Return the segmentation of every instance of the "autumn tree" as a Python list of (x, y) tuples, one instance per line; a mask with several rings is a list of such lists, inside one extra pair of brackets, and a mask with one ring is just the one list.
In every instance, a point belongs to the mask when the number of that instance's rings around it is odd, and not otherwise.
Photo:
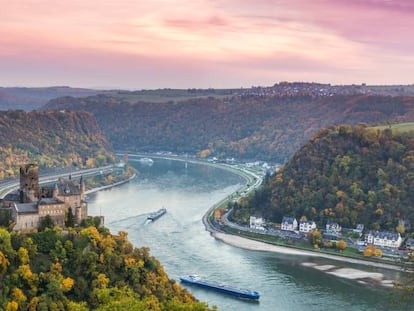
[(161, 265), (149, 252), (148, 248), (136, 248), (128, 241), (126, 232), (121, 232), (115, 236), (111, 234), (108, 229), (90, 226), (86, 228), (69, 228), (67, 233), (63, 234), (61, 228), (56, 227), (39, 232), (9, 234), (7, 230), (0, 228), (0, 309), (9, 310), (74, 310), (83, 311), (99, 308), (103, 310), (123, 310), (128, 306), (136, 310), (194, 310), (205, 311), (210, 310), (207, 305), (197, 302), (190, 293), (168, 278)]
[(373, 245), (370, 245), (366, 246), (363, 252), (363, 255), (366, 257), (370, 257), (374, 256), (375, 252), (375, 249)]
[(9, 261), (2, 251), (0, 251), (0, 275), (4, 274), (6, 271), (10, 263)]
[(405, 226), (403, 225), (398, 225), (395, 229), (398, 233), (403, 234), (405, 233)]
[(347, 243), (343, 240), (339, 240), (336, 244), (337, 251), (338, 249), (341, 252), (346, 249), (347, 245)]
[(371, 257), (375, 256), (376, 257), (380, 257), (382, 256), (382, 252), (381, 250), (376, 248), (371, 244), (369, 245), (367, 245), (363, 252), (363, 255), (366, 257)]
[(310, 232), (308, 238), (310, 243), (315, 249), (319, 248), (322, 243), (322, 236), (321, 232), (317, 230), (312, 230), (314, 231)]

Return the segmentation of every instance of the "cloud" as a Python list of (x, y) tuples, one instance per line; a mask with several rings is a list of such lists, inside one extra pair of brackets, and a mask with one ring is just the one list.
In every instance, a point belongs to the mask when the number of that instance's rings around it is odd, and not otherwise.
[[(7, 78), (23, 71), (22, 62), (28, 70), (44, 70), (45, 79), (54, 73), (64, 80), (64, 72), (85, 81), (108, 79), (107, 85), (121, 81), (126, 85), (129, 79), (120, 77), (136, 77), (147, 86), (148, 80), (155, 84), (180, 83), (211, 85), (221, 82), (234, 86), (248, 80), (248, 85), (287, 79), (299, 80), (350, 81), (363, 77), (365, 82), (378, 81), (384, 76), (391, 81), (410, 81), (406, 72), (413, 69), (414, 41), (411, 33), (414, 28), (414, 2), (406, 0), (395, 1), (377, 0), (312, 0), (194, 0), (114, 1), (75, 0), (71, 1), (31, 0), (8, 1), (0, 0), (2, 11), (0, 22), (0, 68)], [(22, 75), (22, 81), (29, 75)]]

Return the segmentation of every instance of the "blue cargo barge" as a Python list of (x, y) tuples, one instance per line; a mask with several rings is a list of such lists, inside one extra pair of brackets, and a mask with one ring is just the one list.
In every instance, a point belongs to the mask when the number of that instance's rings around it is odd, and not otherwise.
[(260, 297), (260, 293), (246, 289), (242, 289), (226, 285), (208, 281), (202, 279), (196, 275), (189, 275), (180, 277), (181, 282), (186, 283), (213, 290), (240, 298), (248, 299), (257, 301)]

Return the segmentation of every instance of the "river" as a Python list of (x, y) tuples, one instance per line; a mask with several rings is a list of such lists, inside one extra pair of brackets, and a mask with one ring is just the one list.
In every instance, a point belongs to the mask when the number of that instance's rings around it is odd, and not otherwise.
[[(199, 300), (207, 302), (211, 306), (215, 305), (220, 310), (232, 311), (257, 310), (319, 310), (407, 310), (411, 309), (395, 305), (390, 291), (359, 284), (355, 281), (337, 277), (309, 267), (302, 263), (333, 264), (338, 266), (338, 262), (333, 263), (322, 259), (245, 250), (233, 247), (216, 240), (203, 228), (202, 217), (207, 209), (239, 188), (244, 182), (243, 178), (227, 171), (210, 166), (171, 160), (154, 159), (154, 163), (150, 166), (130, 158), (130, 164), (136, 167), (139, 172), (138, 177), (129, 183), (112, 189), (98, 192), (89, 196), (89, 215), (104, 215), (106, 225), (112, 232), (127, 231), (129, 239), (136, 247), (149, 247), (152, 253), (163, 265), (170, 278), (178, 280), (180, 275), (197, 274), (207, 279), (258, 291), (261, 295), (260, 302), (249, 302), (191, 286), (186, 286)], [(149, 222), (145, 217), (151, 212), (162, 207), (167, 208), (167, 214), (154, 222)], [(372, 269), (372, 272), (381, 272), (392, 278), (398, 277), (397, 272)], [(343, 263), (341, 267), (359, 267)]]

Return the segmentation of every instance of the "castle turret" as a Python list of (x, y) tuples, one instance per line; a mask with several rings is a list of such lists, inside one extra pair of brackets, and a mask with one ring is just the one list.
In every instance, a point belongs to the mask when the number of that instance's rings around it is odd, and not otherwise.
[[(22, 192), (21, 197), (22, 201), (29, 201), (33, 202), (39, 199), (39, 190), (40, 192), (39, 183), (39, 172), (37, 164), (30, 163), (32, 164), (27, 164), (21, 167), (20, 168), (20, 191)], [(20, 202), (25, 203), (27, 202)]]
[(86, 191), (86, 187), (83, 176), (80, 177), (79, 185), (80, 193), (82, 197), (82, 201), (84, 199), (85, 191)]

